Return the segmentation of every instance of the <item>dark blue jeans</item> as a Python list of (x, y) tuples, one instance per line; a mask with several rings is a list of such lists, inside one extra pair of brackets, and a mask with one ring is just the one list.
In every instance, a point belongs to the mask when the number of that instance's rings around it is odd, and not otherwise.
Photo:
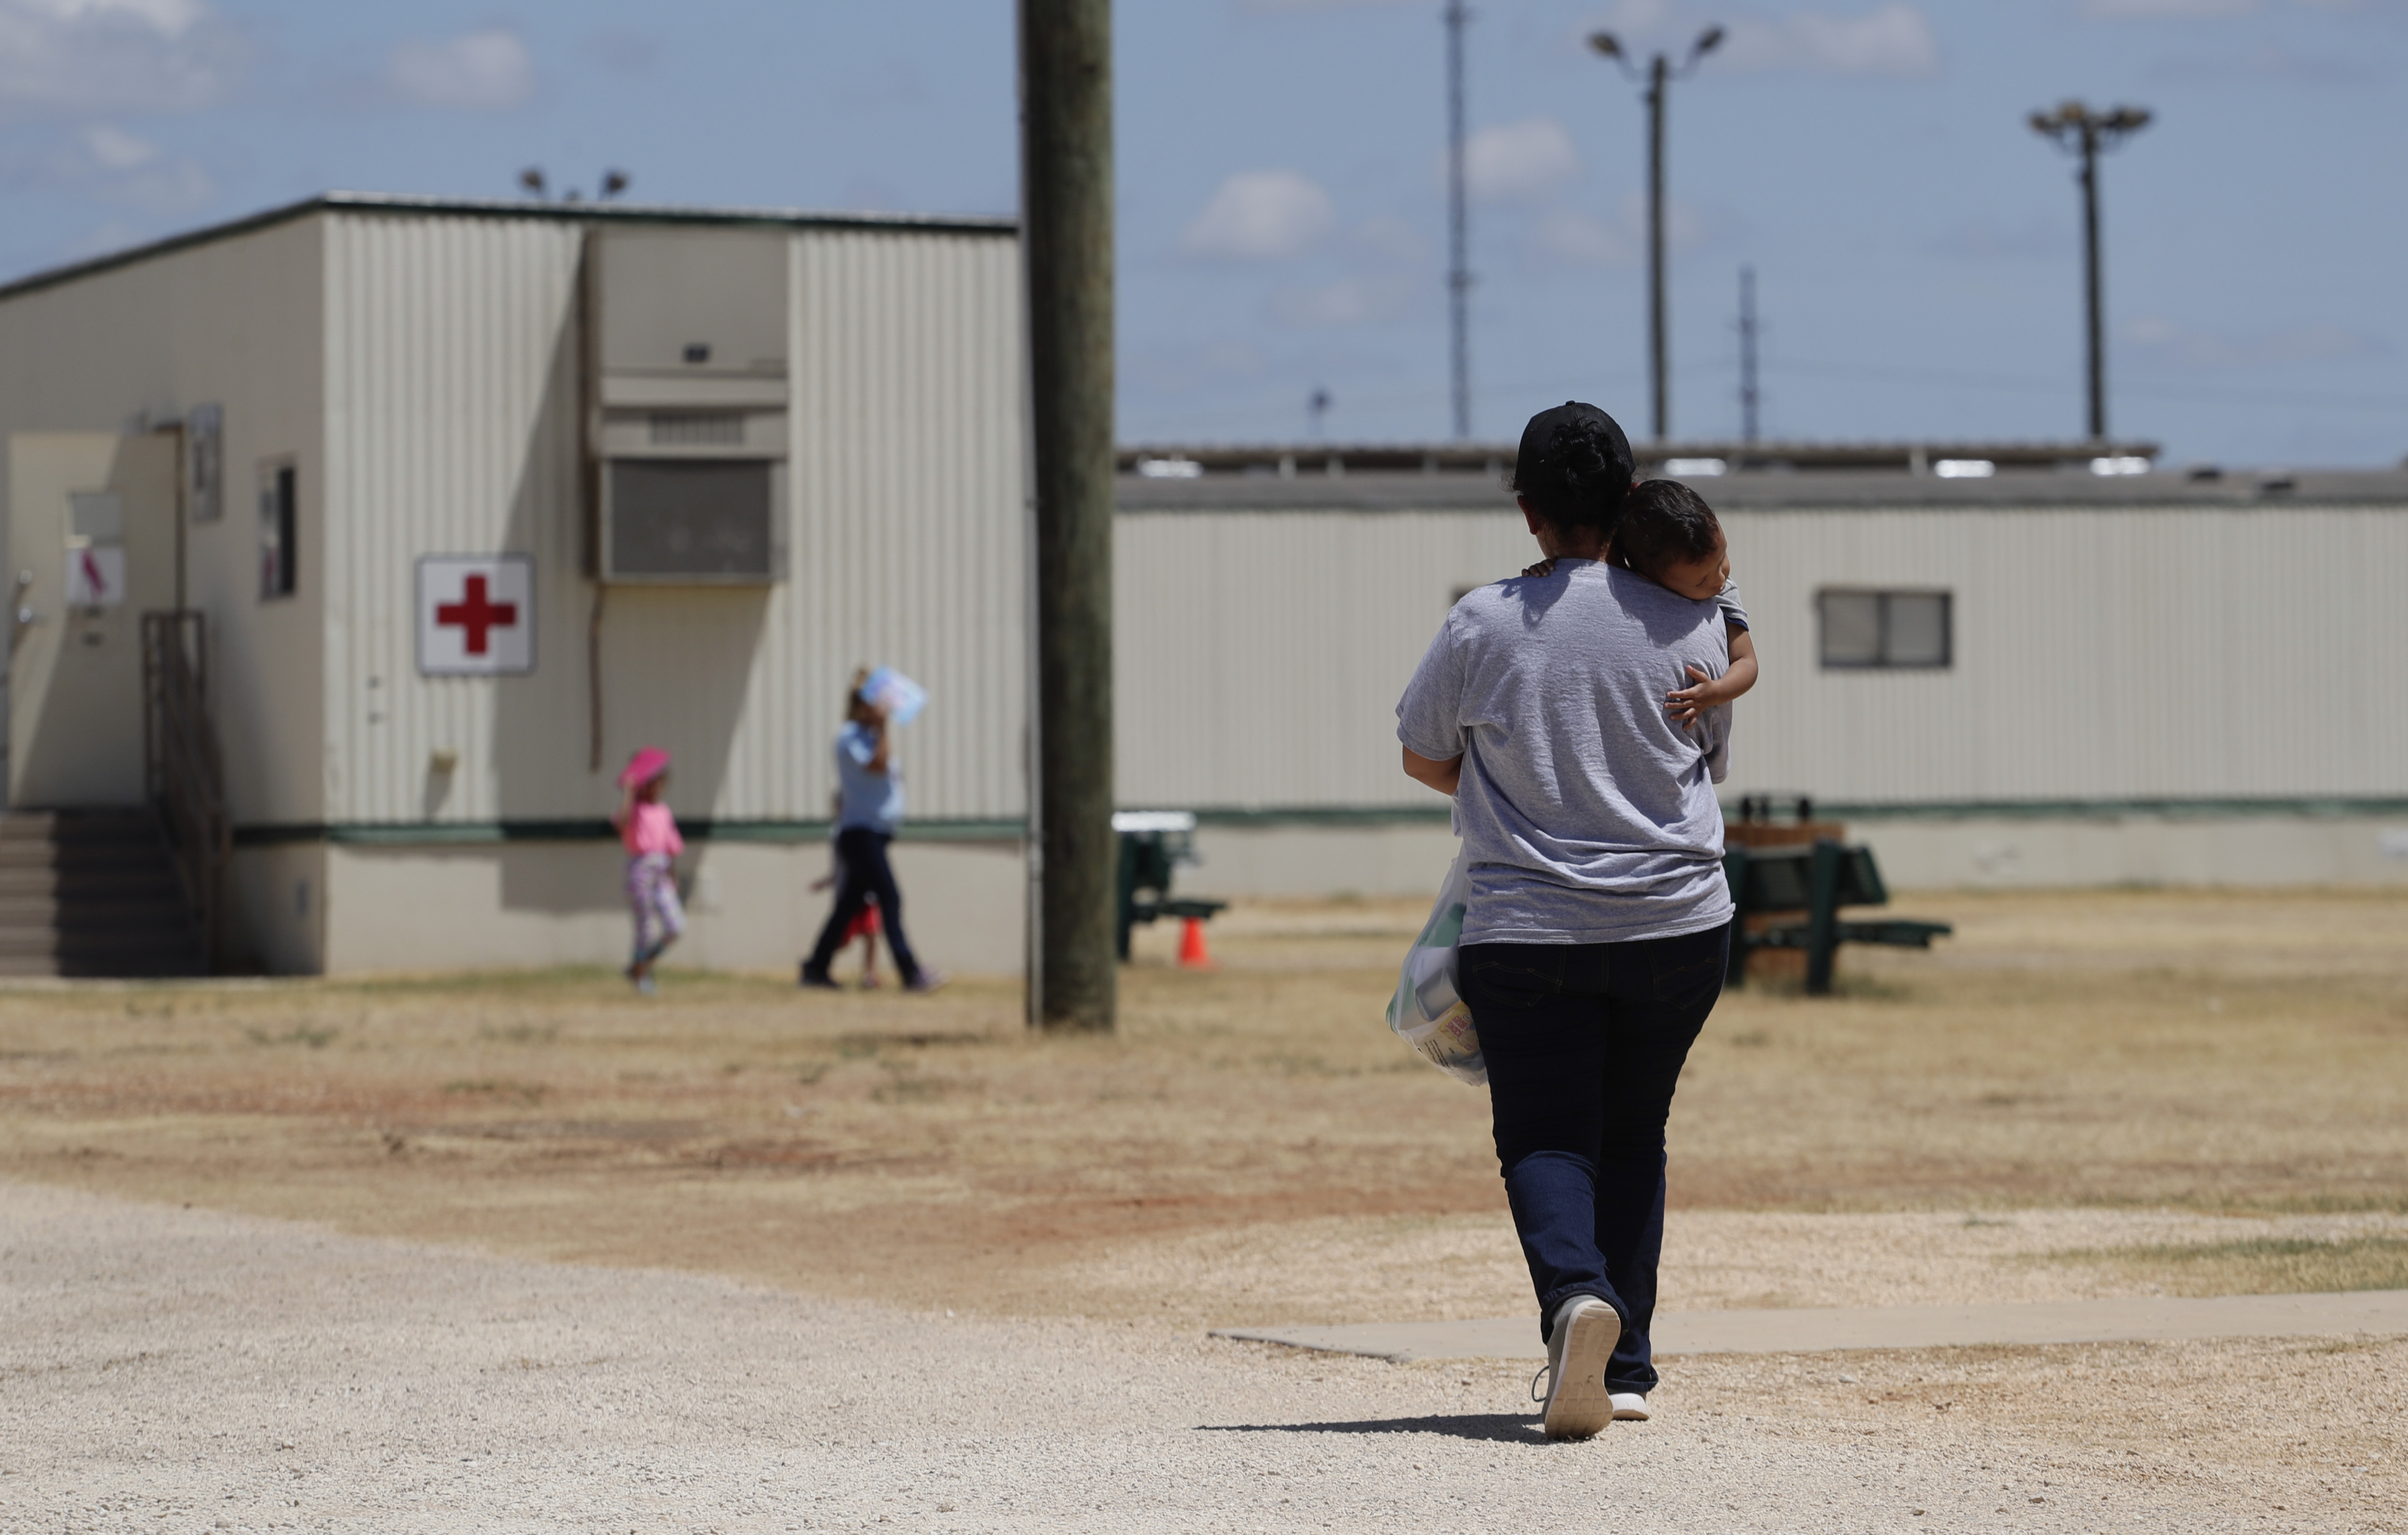
[(1474, 944), (1460, 951), (1460, 989), (1476, 1025), (1489, 1076), (1496, 1144), (1512, 1212), (1540, 1305), (1542, 1337), (1558, 1304), (1577, 1294), (1596, 1295), (1615, 1308), (1625, 1327), (1605, 1376), (1611, 1390), (1647, 1393), (1657, 1381), (1649, 1343), (1662, 1241), (1668, 1113), (1685, 1055), (1720, 994), (1728, 944), (1727, 926), (1671, 938), (1585, 945)]
[(918, 983), (922, 971), (904, 931), (902, 897), (885, 854), (893, 837), (863, 827), (845, 827), (839, 831), (836, 845), (844, 868), (833, 910), (805, 967), (808, 973), (824, 979), (852, 923), (866, 908), (869, 895), (877, 897), (881, 925), (899, 974), (907, 985)]

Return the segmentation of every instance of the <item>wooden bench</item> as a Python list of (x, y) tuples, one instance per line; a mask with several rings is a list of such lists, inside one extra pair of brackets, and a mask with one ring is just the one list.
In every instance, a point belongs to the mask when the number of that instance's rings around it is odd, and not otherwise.
[(1171, 897), (1174, 867), (1197, 861), (1192, 848), (1196, 816), (1187, 811), (1122, 811), (1112, 817), (1120, 851), (1115, 952), (1123, 962), (1129, 957), (1132, 927), (1165, 918), (1208, 920), (1227, 907), (1223, 901)]
[[(1743, 985), (1749, 954), (1759, 950), (1801, 950), (1805, 957), (1805, 992), (1814, 996), (1829, 995), (1838, 946), (1851, 942), (1928, 948), (1933, 938), (1954, 934), (1948, 924), (1896, 919), (1870, 921), (1842, 920), (1839, 913), (1843, 907), (1887, 905), (1888, 896), (1870, 849), (1820, 838), (1811, 844), (1768, 847), (1728, 846), (1723, 862), (1739, 919), (1734, 925), (1726, 984)], [(1759, 913), (1803, 911), (1803, 920), (1770, 923), (1751, 932), (1746, 918)]]

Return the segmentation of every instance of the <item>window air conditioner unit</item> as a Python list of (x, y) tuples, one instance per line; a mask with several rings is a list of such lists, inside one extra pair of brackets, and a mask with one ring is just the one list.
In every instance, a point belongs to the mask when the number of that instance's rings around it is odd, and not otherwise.
[(784, 579), (788, 514), (787, 238), (782, 231), (674, 226), (599, 227), (589, 236), (586, 273), (593, 370), (589, 435), (598, 468), (591, 552), (594, 574), (607, 583), (760, 585)]

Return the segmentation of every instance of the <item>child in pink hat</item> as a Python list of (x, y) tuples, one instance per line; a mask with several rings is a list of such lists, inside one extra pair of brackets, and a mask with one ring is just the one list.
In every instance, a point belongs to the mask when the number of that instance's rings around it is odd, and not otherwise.
[(653, 963), (682, 932), (685, 923), (675, 877), (674, 861), (684, 846), (671, 811), (662, 800), (669, 768), (669, 753), (655, 746), (638, 750), (617, 778), (623, 802), (611, 819), (628, 856), (626, 889), (635, 922), (633, 958), (625, 973), (639, 993), (650, 996), (654, 990)]

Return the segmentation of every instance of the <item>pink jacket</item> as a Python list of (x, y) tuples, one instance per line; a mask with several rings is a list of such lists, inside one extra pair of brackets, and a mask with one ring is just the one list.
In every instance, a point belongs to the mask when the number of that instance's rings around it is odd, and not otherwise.
[(638, 801), (633, 806), (622, 830), (623, 844), (630, 855), (637, 856), (657, 854), (674, 856), (682, 852), (684, 844), (668, 806), (657, 801)]

